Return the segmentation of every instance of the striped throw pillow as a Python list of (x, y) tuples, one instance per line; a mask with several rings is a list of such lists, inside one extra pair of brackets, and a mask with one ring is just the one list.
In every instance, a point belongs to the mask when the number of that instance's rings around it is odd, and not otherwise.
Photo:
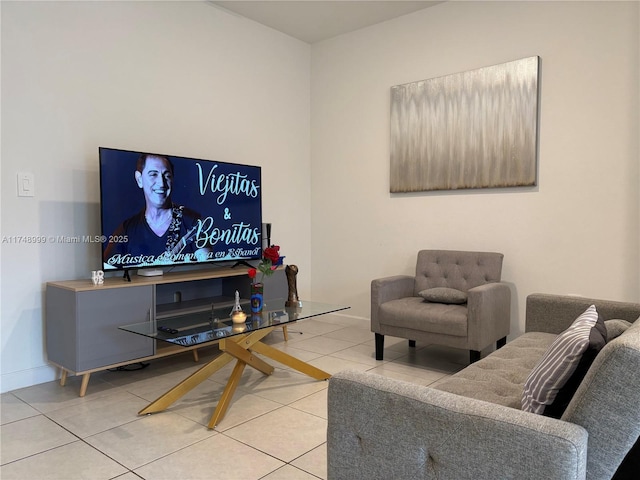
[(543, 413), (546, 406), (552, 404), (560, 390), (565, 384), (575, 370), (589, 345), (590, 334), (598, 319), (598, 314), (594, 305), (592, 305), (572, 323), (570, 327), (559, 335), (536, 366), (529, 375), (524, 385), (522, 400), (522, 407), (523, 411), (539, 414)]

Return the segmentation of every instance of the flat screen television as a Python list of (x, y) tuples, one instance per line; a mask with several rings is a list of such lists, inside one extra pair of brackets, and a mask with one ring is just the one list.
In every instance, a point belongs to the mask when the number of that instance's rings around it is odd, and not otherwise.
[(102, 261), (103, 271), (152, 268), (156, 270), (166, 266), (191, 265), (215, 262), (245, 262), (262, 257), (261, 167), (159, 154), (99, 147), (101, 229), (102, 233)]

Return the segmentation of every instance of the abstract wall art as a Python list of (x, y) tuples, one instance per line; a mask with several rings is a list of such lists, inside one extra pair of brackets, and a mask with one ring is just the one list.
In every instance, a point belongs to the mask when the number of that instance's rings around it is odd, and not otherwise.
[(444, 190), (532, 186), (537, 184), (537, 150), (540, 58), (536, 56), (484, 68), (391, 87), (390, 186), (391, 193)]

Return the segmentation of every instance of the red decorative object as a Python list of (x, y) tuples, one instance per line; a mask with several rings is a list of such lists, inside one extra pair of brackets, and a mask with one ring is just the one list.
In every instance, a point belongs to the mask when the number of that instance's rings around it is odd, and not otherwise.
[(260, 271), (261, 275), (259, 283), (263, 282), (265, 276), (271, 276), (277, 267), (283, 264), (284, 257), (279, 255), (280, 247), (276, 245), (272, 245), (272, 246), (265, 248), (263, 252), (263, 258), (256, 268), (252, 268), (248, 270), (248, 275), (253, 284), (258, 271)]

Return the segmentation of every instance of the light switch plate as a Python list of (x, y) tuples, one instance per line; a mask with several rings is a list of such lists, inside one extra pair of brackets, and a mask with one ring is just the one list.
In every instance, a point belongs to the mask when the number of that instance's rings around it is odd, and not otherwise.
[(31, 197), (35, 196), (35, 183), (34, 174), (29, 172), (19, 172), (17, 175), (17, 181), (18, 197)]

